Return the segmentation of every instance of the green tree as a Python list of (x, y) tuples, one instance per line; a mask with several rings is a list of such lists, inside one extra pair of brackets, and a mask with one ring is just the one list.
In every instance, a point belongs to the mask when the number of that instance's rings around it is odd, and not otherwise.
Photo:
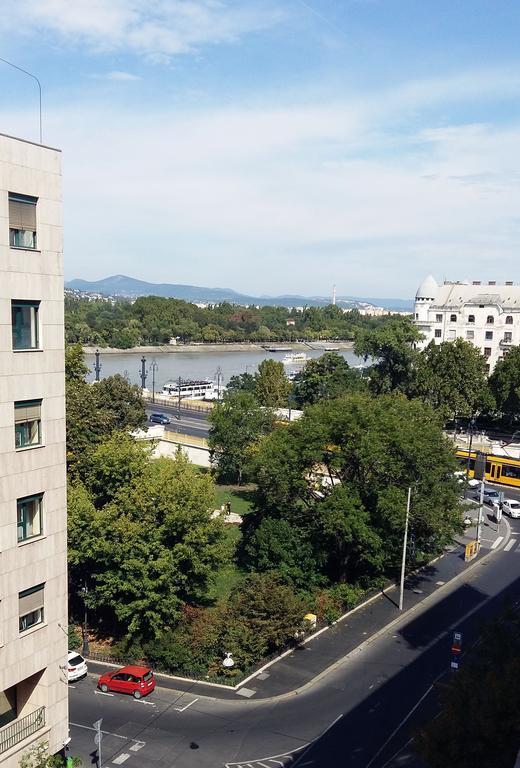
[(347, 361), (335, 352), (323, 354), (320, 358), (311, 360), (307, 363), (301, 372), (294, 378), (293, 398), (300, 407), (315, 403), (324, 398), (334, 398), (355, 391), (359, 391), (365, 388), (365, 383), (358, 371), (349, 367)]
[(247, 373), (231, 376), (229, 381), (226, 387), (226, 391), (229, 393), (240, 391), (246, 391), (255, 394), (255, 375)]
[(146, 422), (146, 412), (141, 390), (137, 385), (131, 385), (120, 373), (105, 378), (96, 383), (94, 390), (94, 394), (98, 407), (98, 413), (102, 414), (105, 428), (108, 433), (118, 431), (142, 428)]
[[(395, 573), (399, 566), (408, 486), (414, 487), (410, 529), (415, 541), (415, 562), (424, 562), (432, 552), (440, 551), (460, 525), (457, 486), (452, 474), (456, 466), (452, 444), (443, 435), (441, 421), (430, 408), (417, 400), (409, 401), (404, 396), (388, 395), (373, 398), (365, 394), (353, 394), (309, 407), (299, 421), (266, 436), (260, 443), (255, 460), (257, 485), (255, 512), (246, 520), (244, 550), (254, 563), (262, 562), (264, 541), (257, 533), (268, 518), (283, 519), (298, 531), (298, 537), (312, 548), (315, 578), (325, 577), (332, 582), (368, 583), (378, 577)], [(282, 549), (284, 568), (288, 574), (292, 563)]]
[(102, 433), (103, 426), (100, 422), (97, 406), (93, 389), (85, 380), (88, 370), (83, 359), (83, 352), (80, 344), (65, 347), (66, 402), (67, 432), (67, 461), (69, 468), (75, 468), (79, 459), (88, 449), (93, 444), (98, 441)]
[(63, 758), (58, 755), (49, 755), (49, 743), (44, 741), (33, 745), (21, 756), (19, 764), (20, 768), (64, 768), (69, 764), (75, 768), (78, 768), (84, 764), (79, 757), (73, 757), (69, 759), (69, 763)]
[(510, 423), (515, 419), (520, 418), (520, 346), (514, 346), (509, 351), (506, 357), (498, 361), (490, 378), (489, 383), (492, 392), (496, 400), (496, 404), (499, 411), (510, 419)]
[(441, 413), (445, 421), (458, 416), (470, 416), (478, 412), (491, 409), (492, 405), (487, 379), (486, 360), (475, 346), (461, 339), (438, 344), (430, 343), (417, 359), (416, 392), (424, 401)]
[(255, 394), (258, 401), (262, 406), (273, 408), (286, 407), (291, 389), (291, 384), (285, 373), (283, 363), (270, 359), (262, 361), (258, 367), (258, 371), (255, 375)]
[(208, 438), (212, 463), (221, 479), (241, 484), (246, 477), (254, 453), (254, 449), (261, 436), (271, 430), (274, 424), (274, 417), (271, 411), (260, 406), (253, 395), (248, 392), (240, 391), (226, 394), (223, 401), (215, 406), (210, 414), (209, 419), (211, 425)]
[[(72, 590), (78, 592), (85, 583), (88, 587), (87, 602), (107, 632), (113, 631), (133, 639), (157, 637), (169, 627), (176, 626), (183, 603), (200, 601), (205, 595), (213, 574), (225, 557), (223, 525), (220, 519), (211, 519), (211, 513), (215, 505), (213, 483), (209, 476), (199, 474), (183, 455), (179, 454), (174, 460), (165, 458), (147, 462), (140, 471), (134, 472), (134, 456), (129, 457), (129, 471), (121, 473), (119, 465), (115, 475), (109, 474), (110, 478), (123, 477), (115, 493), (111, 492), (108, 503), (98, 495), (94, 502), (88, 490), (77, 480), (69, 489), (69, 556)], [(109, 463), (111, 469), (117, 462), (115, 456)], [(113, 453), (117, 442), (114, 438)]]
[(246, 669), (253, 663), (294, 640), (296, 633), (302, 628), (305, 605), (289, 586), (275, 573), (251, 574), (235, 587), (230, 596), (225, 618), (225, 629), (221, 648), (227, 652), (231, 652), (236, 664), (242, 669)]
[(414, 379), (414, 367), (418, 354), (414, 347), (420, 336), (416, 327), (409, 318), (401, 317), (392, 317), (385, 324), (369, 329), (360, 329), (357, 333), (354, 348), (355, 353), (367, 359), (371, 357), (374, 363), (370, 371), (370, 384), (373, 391), (378, 394), (386, 393), (395, 391), (408, 393), (413, 389)]

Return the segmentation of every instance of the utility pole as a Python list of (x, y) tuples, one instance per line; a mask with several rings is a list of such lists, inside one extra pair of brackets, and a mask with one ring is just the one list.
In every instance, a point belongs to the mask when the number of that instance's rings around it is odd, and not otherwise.
[(468, 455), (466, 469), (466, 475), (464, 493), (464, 498), (468, 497), (467, 496), (467, 492), (468, 486), (472, 447), (473, 437), (475, 430), (476, 422), (475, 417), (472, 416), (468, 425), (468, 429), (470, 437), (468, 449)]
[(177, 414), (177, 418), (180, 422), (181, 418), (181, 388), (182, 380), (180, 376), (179, 375), (178, 382), (178, 399)]
[(141, 380), (141, 388), (144, 389), (146, 388), (146, 380), (147, 376), (146, 367), (146, 358), (143, 356), (141, 359), (141, 369), (139, 373)]
[(85, 658), (89, 656), (88, 625), (87, 603), (86, 601), (88, 592), (88, 588), (85, 583), (81, 590), (82, 595), (84, 604), (84, 615), (83, 634), (82, 653)]
[(153, 358), (150, 367), (152, 371), (152, 403), (155, 403), (155, 374), (158, 369), (158, 365), (155, 358)]
[(484, 479), (481, 479), (480, 492), (479, 506), (478, 519), (476, 535), (476, 541), (478, 546), (478, 550), (480, 550), (482, 529), (483, 514), (483, 510), (484, 490), (485, 484)]
[(216, 372), (217, 382), (217, 402), (220, 402), (221, 382), (222, 376), (222, 371), (220, 366), (219, 365)]
[(399, 609), (401, 612), (403, 608), (404, 592), (405, 571), (406, 563), (407, 543), (408, 535), (409, 516), (411, 499), (411, 486), (408, 490), (407, 506), (406, 510), (405, 527), (403, 546), (402, 563), (401, 571), (400, 590)]
[(94, 367), (95, 375), (95, 381), (98, 382), (100, 381), (100, 373), (102, 366), (100, 363), (100, 354), (99, 349), (96, 349), (95, 356), (95, 363)]

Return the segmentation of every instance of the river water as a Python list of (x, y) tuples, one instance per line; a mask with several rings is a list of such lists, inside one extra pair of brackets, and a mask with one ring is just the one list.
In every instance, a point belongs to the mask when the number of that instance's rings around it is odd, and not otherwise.
[[(219, 367), (223, 382), (227, 383), (231, 376), (247, 372), (253, 374), (264, 359), (271, 358), (282, 362), (285, 353), (245, 350), (227, 351), (211, 350), (213, 351), (161, 353), (153, 355), (145, 353), (148, 378), (146, 384), (149, 389), (152, 385), (152, 375), (151, 364), (154, 359), (157, 365), (155, 372), (155, 389), (160, 390), (165, 382), (180, 377), (184, 379), (209, 379), (216, 380)], [(131, 383), (140, 384), (140, 374), (142, 353), (116, 353), (104, 354), (100, 349), (101, 378), (118, 373), (127, 377)], [(360, 364), (364, 361), (356, 356), (350, 348), (337, 351), (352, 366)], [(92, 373), (87, 377), (91, 382), (94, 378), (93, 370), (95, 359), (93, 354), (85, 354), (85, 361)], [(306, 348), (305, 352), (308, 358), (318, 358), (324, 353), (324, 349), (314, 349)], [(286, 371), (301, 370), (302, 365), (285, 365)]]

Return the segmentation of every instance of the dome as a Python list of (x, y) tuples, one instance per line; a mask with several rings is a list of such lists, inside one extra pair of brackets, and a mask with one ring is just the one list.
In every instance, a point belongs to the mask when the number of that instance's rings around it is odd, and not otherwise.
[(428, 275), (423, 281), (419, 287), (416, 293), (416, 299), (431, 299), (435, 298), (438, 292), (439, 287), (436, 281), (432, 275)]

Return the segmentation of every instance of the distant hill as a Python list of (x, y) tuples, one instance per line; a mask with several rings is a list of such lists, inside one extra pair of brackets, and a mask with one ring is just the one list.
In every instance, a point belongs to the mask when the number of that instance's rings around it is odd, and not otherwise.
[[(94, 281), (88, 281), (80, 279), (71, 280), (65, 284), (65, 288), (91, 293), (98, 293), (104, 296), (131, 298), (151, 295), (181, 299), (192, 302), (212, 302), (217, 303), (226, 301), (231, 303), (244, 304), (290, 306), (324, 306), (330, 303), (330, 297), (315, 296), (307, 297), (298, 295), (264, 296), (258, 297), (245, 295), (228, 288), (210, 288), (190, 285), (165, 283), (155, 284), (122, 275), (117, 275)], [(337, 296), (337, 304), (345, 308), (359, 308), (366, 304), (378, 306), (399, 311), (412, 311), (412, 301), (397, 299), (381, 299)]]

